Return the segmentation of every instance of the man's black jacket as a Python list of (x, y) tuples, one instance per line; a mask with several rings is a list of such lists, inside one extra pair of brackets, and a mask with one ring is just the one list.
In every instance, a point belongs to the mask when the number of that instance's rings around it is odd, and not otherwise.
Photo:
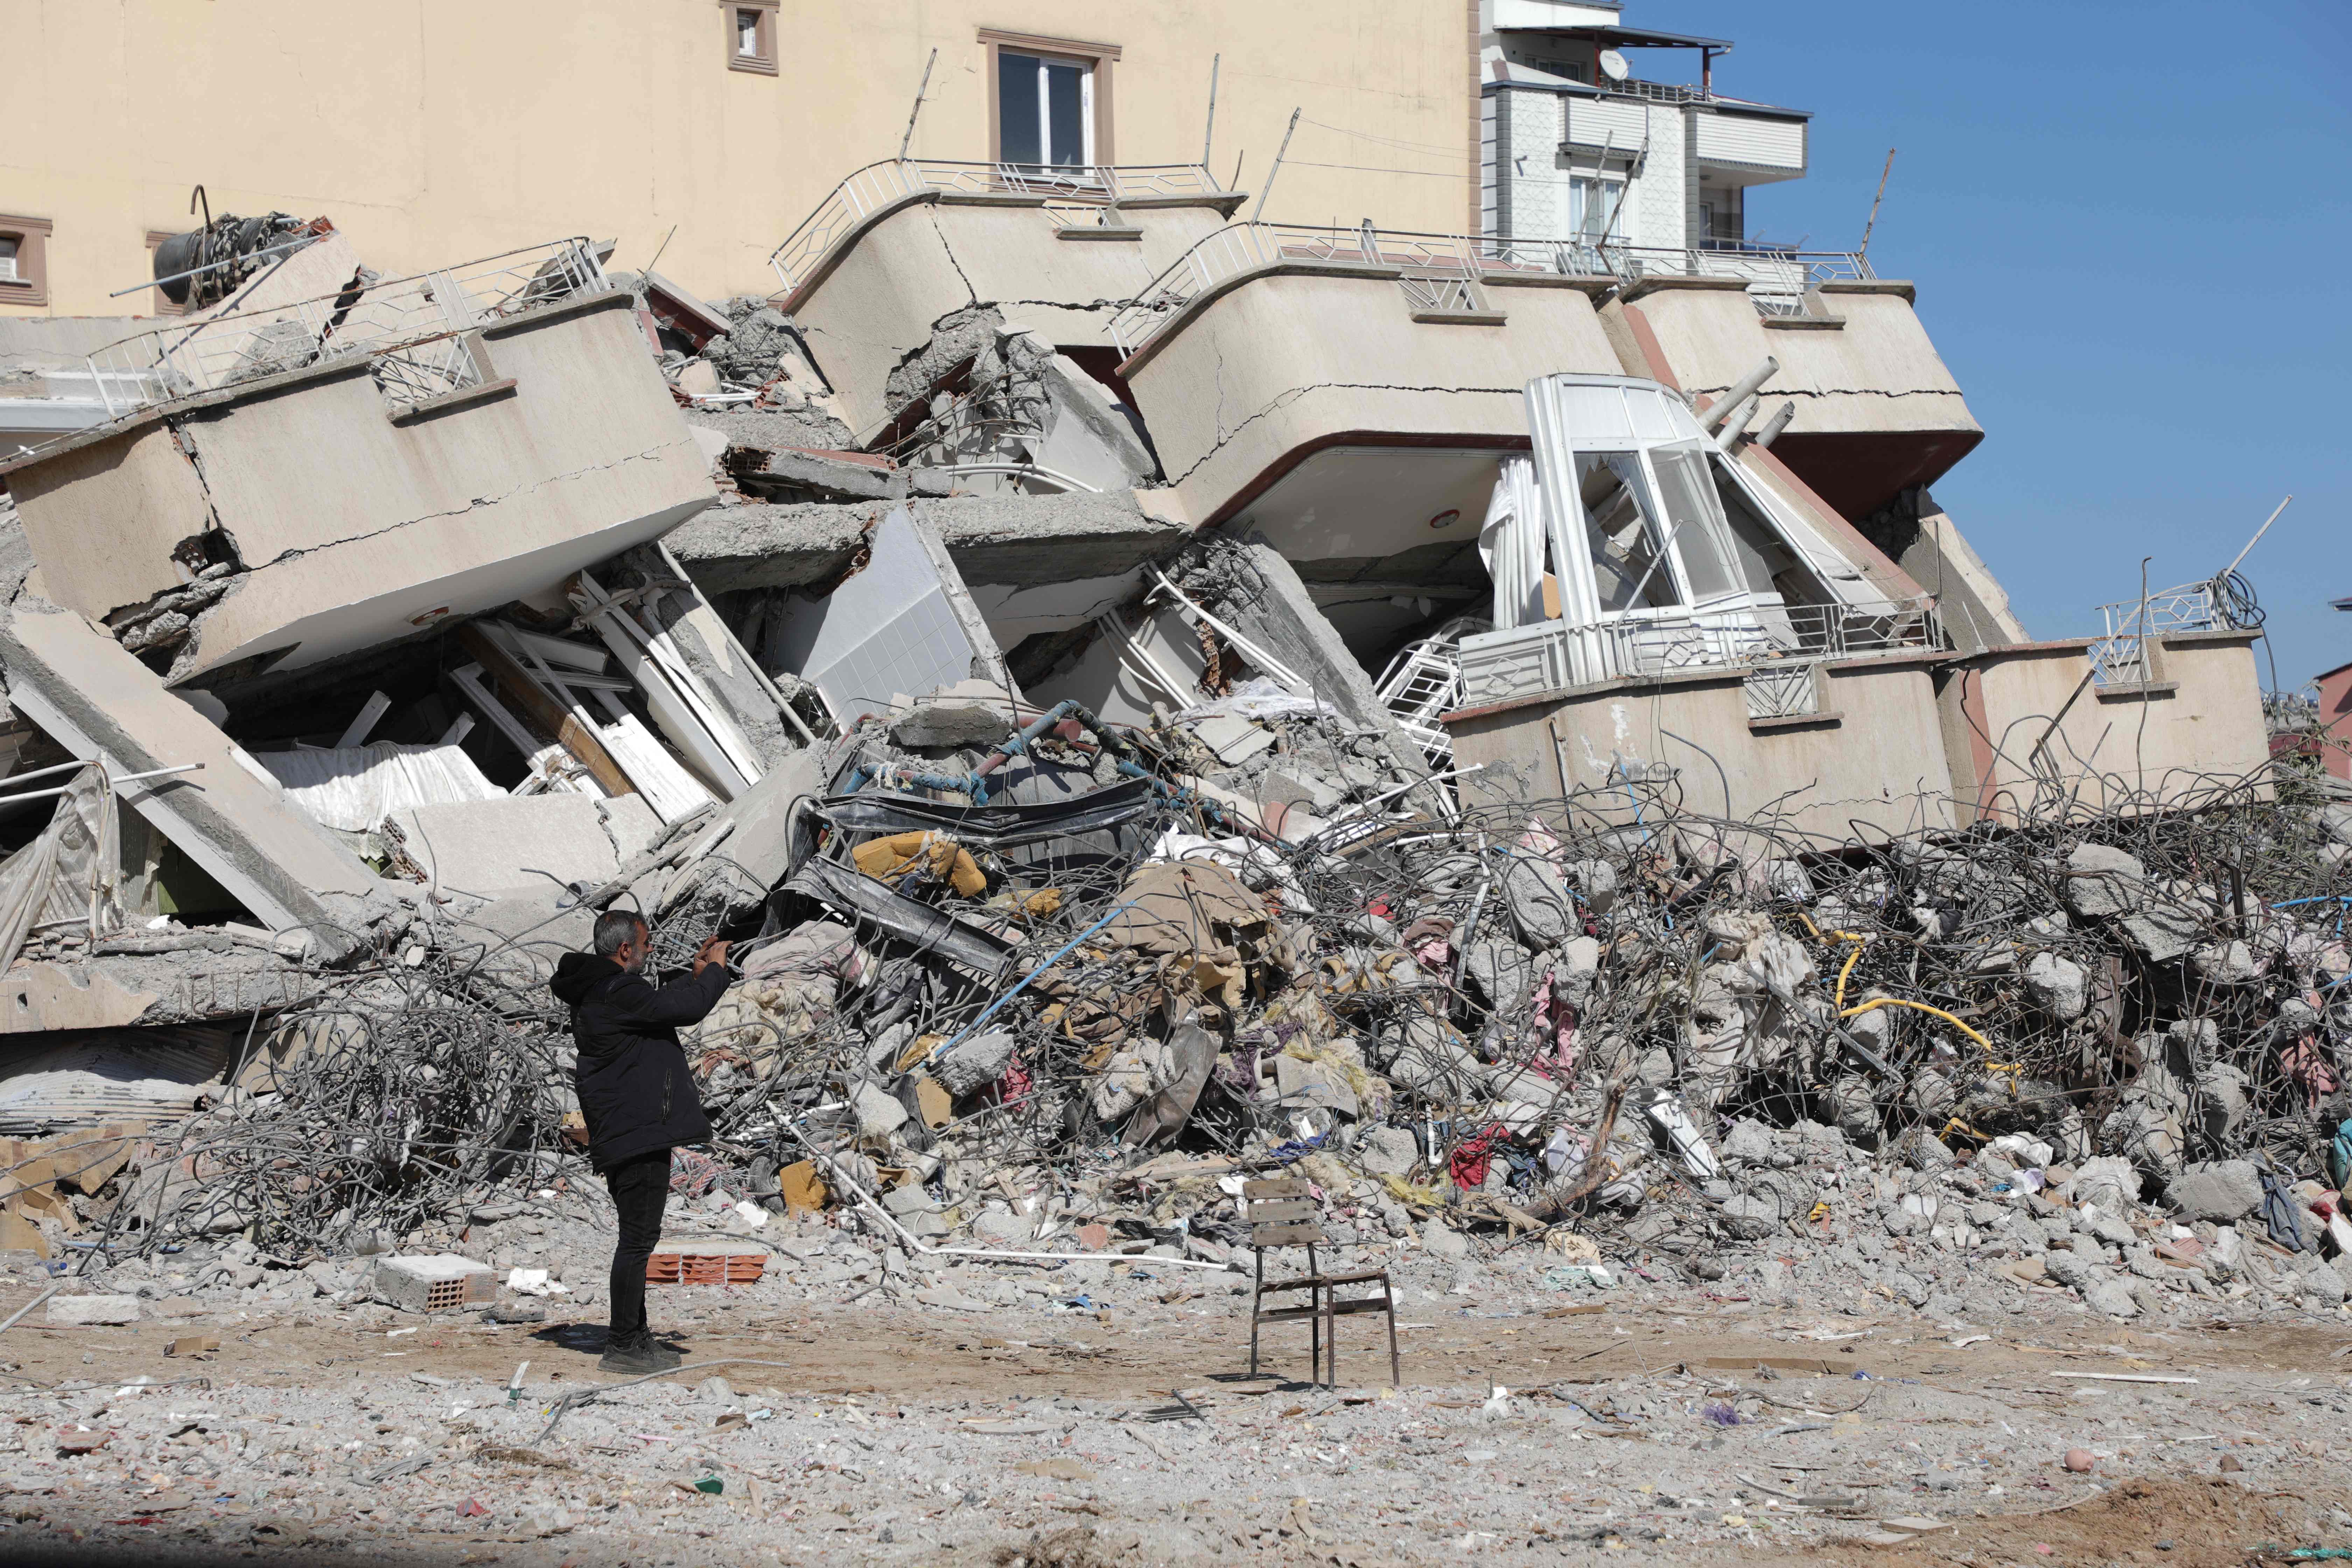
[(576, 952), (563, 954), (550, 987), (571, 1009), (576, 1049), (575, 1086), (590, 1143), (590, 1162), (599, 1172), (639, 1154), (706, 1140), (711, 1133), (677, 1034), (677, 1026), (697, 1024), (712, 1010), (730, 981), (725, 965), (714, 963), (657, 989), (640, 975), (629, 973), (609, 958)]

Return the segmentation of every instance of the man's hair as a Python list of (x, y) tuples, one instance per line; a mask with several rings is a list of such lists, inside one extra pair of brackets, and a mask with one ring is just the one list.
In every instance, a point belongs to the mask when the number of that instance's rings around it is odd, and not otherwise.
[(642, 916), (633, 910), (609, 910), (598, 916), (593, 929), (592, 944), (593, 952), (600, 956), (612, 957), (642, 929), (648, 929)]

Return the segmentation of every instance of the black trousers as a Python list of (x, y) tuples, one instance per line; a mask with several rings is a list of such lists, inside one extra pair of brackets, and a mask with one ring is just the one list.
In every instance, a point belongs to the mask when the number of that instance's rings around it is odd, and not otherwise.
[(607, 1344), (617, 1346), (635, 1340), (646, 1331), (645, 1306), (647, 1261), (660, 1237), (670, 1177), (671, 1150), (660, 1149), (621, 1162), (603, 1173), (617, 1212), (618, 1234), (609, 1280), (611, 1309)]

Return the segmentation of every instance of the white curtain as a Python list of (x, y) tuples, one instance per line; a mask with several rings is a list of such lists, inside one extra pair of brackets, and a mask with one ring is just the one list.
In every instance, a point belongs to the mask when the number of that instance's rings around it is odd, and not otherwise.
[(1497, 631), (1536, 624), (1545, 619), (1541, 590), (1545, 559), (1544, 529), (1534, 464), (1530, 457), (1521, 455), (1504, 458), (1479, 537), (1479, 551), (1494, 584), (1493, 622)]

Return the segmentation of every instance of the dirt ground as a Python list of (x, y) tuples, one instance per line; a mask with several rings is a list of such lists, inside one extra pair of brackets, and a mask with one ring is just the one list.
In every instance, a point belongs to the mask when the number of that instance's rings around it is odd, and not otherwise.
[[(595, 1321), (490, 1327), (470, 1317), (378, 1322), (294, 1314), (216, 1322), (58, 1329), (27, 1318), (0, 1345), (27, 1392), (0, 1397), (23, 1439), (15, 1478), (0, 1435), (0, 1562), (593, 1564), (824, 1562), (1080, 1567), (1140, 1562), (1398, 1563), (1578, 1561), (2242, 1564), (2352, 1541), (2352, 1320), (2137, 1327), (2076, 1315), (1969, 1326), (1774, 1310), (1720, 1297), (1540, 1310), (1460, 1297), (1401, 1312), (1402, 1390), (1391, 1393), (1379, 1316), (1345, 1322), (1338, 1387), (1307, 1384), (1303, 1331), (1269, 1327), (1265, 1378), (1245, 1379), (1249, 1299), (1230, 1275), (1198, 1274), (1108, 1310), (950, 1311), (873, 1300), (778, 1303), (675, 1291), (656, 1307), (688, 1369), (550, 1418), (565, 1396), (600, 1386)], [(59, 1431), (110, 1437), (80, 1458), (52, 1458)], [(218, 1351), (190, 1359), (165, 1347), (191, 1334), (218, 1339)], [(30, 1297), (0, 1292), (0, 1315)]]

